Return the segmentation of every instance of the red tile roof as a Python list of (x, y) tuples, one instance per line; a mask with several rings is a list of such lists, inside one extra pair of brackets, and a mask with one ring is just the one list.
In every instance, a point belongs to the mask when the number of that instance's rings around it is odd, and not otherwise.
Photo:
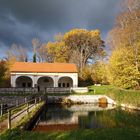
[(30, 72), (46, 73), (58, 73), (56, 72), (61, 73), (76, 73), (78, 72), (77, 68), (75, 64), (67, 63), (41, 63), (25, 62), (18, 62), (14, 63), (10, 70), (10, 72), (23, 72), (28, 73), (26, 72), (32, 73)]

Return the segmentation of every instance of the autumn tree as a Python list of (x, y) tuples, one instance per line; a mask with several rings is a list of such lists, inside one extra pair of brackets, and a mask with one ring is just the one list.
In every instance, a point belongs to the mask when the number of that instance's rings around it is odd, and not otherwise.
[(128, 87), (133, 88), (136, 86), (138, 87), (140, 83), (139, 83), (140, 63), (140, 15), (140, 1), (138, 0), (126, 0), (123, 4), (123, 8), (124, 8), (123, 12), (119, 14), (116, 20), (116, 23), (114, 27), (110, 32), (108, 38), (109, 45), (110, 45), (112, 50), (112, 54), (110, 60), (110, 72), (112, 77), (110, 77), (114, 83), (116, 85), (127, 88)]
[(20, 45), (14, 44), (13, 44), (6, 53), (6, 57), (4, 61), (3, 60), (3, 65), (5, 69), (3, 81), (3, 87), (9, 87), (10, 85), (10, 69), (13, 64), (17, 61), (23, 62), (27, 62), (28, 60), (27, 49), (24, 47)]
[(20, 45), (14, 44), (13, 44), (7, 52), (6, 55), (7, 55), (7, 59), (10, 61), (18, 61), (25, 62), (27, 60), (28, 56), (27, 57), (27, 52), (26, 48)]
[(52, 62), (68, 62), (68, 52), (67, 48), (64, 43), (63, 41), (56, 41), (54, 42), (48, 42), (46, 46), (49, 56), (50, 54), (52, 58)]
[(5, 61), (1, 60), (3, 61), (0, 61), (0, 87), (2, 87), (4, 80), (6, 70), (7, 70), (5, 65)]
[(92, 65), (91, 72), (91, 78), (93, 82), (93, 83), (98, 84), (109, 84), (108, 77), (108, 64), (100, 60), (101, 61), (98, 61)]
[(50, 53), (49, 55), (47, 48), (46, 49), (46, 44), (44, 43), (45, 44), (41, 44), (41, 46), (37, 48), (37, 57), (39, 62), (52, 62), (52, 57)]
[(110, 32), (108, 37), (108, 41), (111, 47), (113, 48), (121, 46), (123, 46), (127, 48), (127, 46), (131, 46), (133, 49), (135, 56), (135, 63), (138, 70), (139, 65), (138, 58), (139, 53), (138, 50), (138, 45), (140, 41), (140, 7), (140, 1), (138, 0), (125, 0), (124, 4), (123, 2), (124, 11), (120, 14), (118, 16), (116, 20), (116, 24), (112, 30)]
[(48, 43), (44, 43), (39, 49), (39, 55), (44, 58), (45, 58), (45, 61), (48, 62), (61, 62), (61, 63), (65, 62), (69, 62), (69, 51), (63, 40), (63, 35), (60, 33), (54, 36), (54, 42), (49, 41)]
[(109, 84), (108, 75), (108, 64), (101, 60), (99, 61), (97, 61), (93, 64), (88, 65), (90, 64), (88, 64), (84, 67), (81, 74), (82, 76), (79, 77), (80, 86), (82, 85), (87, 86), (95, 84)]
[(98, 30), (94, 30), (90, 31), (83, 29), (74, 29), (64, 34), (64, 40), (65, 46), (67, 46), (70, 52), (69, 54), (70, 54), (71, 59), (76, 58), (77, 60), (76, 64), (77, 64), (78, 68), (79, 66), (81, 73), (82, 71), (82, 70), (85, 66), (87, 63), (89, 59), (93, 59), (94, 56), (98, 54), (99, 54), (100, 51), (103, 51), (104, 43), (101, 38), (100, 35), (100, 31)]
[(1, 60), (0, 63), (0, 87), (10, 87), (10, 76), (8, 64), (7, 62), (9, 61), (6, 60)]
[(135, 60), (135, 55), (131, 47), (127, 47), (129, 48), (127, 49), (124, 47), (120, 48), (118, 48), (114, 50), (111, 56), (109, 66), (109, 72), (110, 72), (108, 76), (109, 78), (110, 83), (123, 88), (138, 88), (139, 86), (140, 74), (138, 70), (136, 68), (134, 58)]
[(85, 86), (83, 87), (93, 85), (94, 82), (93, 81), (91, 76), (92, 72), (92, 66), (87, 64), (83, 69), (81, 73), (79, 73), (79, 77), (78, 82), (80, 86)]
[(40, 46), (40, 42), (39, 39), (35, 38), (33, 39), (32, 39), (33, 53), (33, 62), (37, 62), (37, 50)]

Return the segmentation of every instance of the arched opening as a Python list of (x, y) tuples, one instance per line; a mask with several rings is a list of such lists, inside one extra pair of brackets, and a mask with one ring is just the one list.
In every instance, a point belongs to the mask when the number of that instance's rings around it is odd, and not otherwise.
[(61, 77), (58, 81), (58, 87), (73, 87), (73, 82), (72, 78), (68, 77)]
[(54, 82), (52, 78), (50, 77), (40, 77), (37, 82), (39, 92), (40, 91), (42, 91), (49, 87), (54, 87)]
[(16, 81), (16, 87), (23, 88), (31, 88), (33, 83), (31, 78), (27, 76), (21, 76), (17, 78)]

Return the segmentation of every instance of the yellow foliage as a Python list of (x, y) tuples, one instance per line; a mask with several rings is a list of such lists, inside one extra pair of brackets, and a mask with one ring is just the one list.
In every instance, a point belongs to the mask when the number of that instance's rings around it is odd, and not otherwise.
[(98, 30), (91, 30), (91, 31), (84, 29), (73, 29), (68, 32), (64, 34), (64, 39), (63, 37), (66, 46), (71, 50), (76, 50), (79, 55), (79, 60), (77, 61), (77, 65), (80, 69), (81, 72), (82, 70), (85, 66), (86, 65), (89, 58), (93, 58), (93, 56), (97, 55), (99, 56), (101, 51), (103, 50), (104, 43), (101, 38), (100, 35), (100, 31)]
[(92, 65), (92, 72), (91, 76), (92, 80), (96, 83), (104, 84), (108, 84), (108, 65), (101, 61), (98, 62)]
[(109, 65), (109, 73), (108, 78), (109, 76), (110, 83), (120, 87), (127, 88), (132, 88), (139, 85), (138, 80), (139, 78), (140, 80), (140, 75), (135, 64), (135, 55), (133, 51), (132, 47), (128, 47), (126, 48), (124, 47), (120, 48), (122, 47), (115, 49), (112, 54), (110, 58)]
[(100, 36), (100, 31), (99, 30), (95, 30), (89, 31), (85, 29), (73, 29), (71, 30), (64, 35), (64, 40), (66, 40), (71, 36), (76, 36), (74, 35), (81, 36), (83, 35), (81, 34), (88, 35), (89, 35), (93, 37), (96, 36)]
[(54, 59), (53, 62), (67, 62), (67, 56), (68, 58), (67, 53), (67, 48), (64, 44), (64, 42), (60, 41), (62, 42), (48, 42), (46, 46), (47, 49), (49, 54), (53, 56)]

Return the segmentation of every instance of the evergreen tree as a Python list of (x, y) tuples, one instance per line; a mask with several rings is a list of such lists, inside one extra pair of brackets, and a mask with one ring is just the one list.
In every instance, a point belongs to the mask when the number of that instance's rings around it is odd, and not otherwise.
[(36, 63), (36, 52), (33, 56), (33, 62)]

